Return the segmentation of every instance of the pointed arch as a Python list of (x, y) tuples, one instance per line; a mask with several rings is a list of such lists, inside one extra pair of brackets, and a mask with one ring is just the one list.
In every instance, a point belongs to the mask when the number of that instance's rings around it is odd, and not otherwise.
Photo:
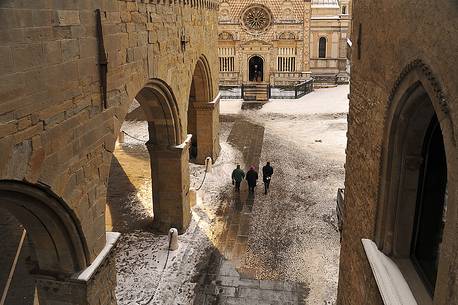
[(211, 69), (209, 63), (205, 55), (201, 55), (197, 61), (194, 70), (192, 78), (191, 90), (190, 95), (195, 97), (195, 102), (201, 103), (206, 102), (211, 102), (214, 95), (213, 91)]
[(192, 161), (200, 164), (204, 164), (206, 158), (211, 156), (214, 160), (219, 152), (219, 141), (218, 137), (219, 123), (219, 98), (214, 98), (213, 83), (210, 66), (206, 57), (201, 55), (197, 62), (193, 73), (189, 96), (189, 100), (187, 112), (187, 132), (192, 135), (191, 141), (190, 156)]
[[(450, 238), (442, 238), (453, 234), (453, 224), (457, 221), (455, 212), (458, 206), (458, 199), (455, 191), (458, 187), (457, 176), (457, 151), (453, 120), (450, 113), (446, 96), (438, 79), (429, 67), (420, 60), (415, 60), (406, 66), (397, 80), (389, 97), (387, 113), (385, 119), (385, 127), (382, 150), (381, 172), (376, 220), (375, 239), (378, 247), (386, 254), (396, 259), (403, 259), (415, 269), (417, 273), (405, 272), (406, 281), (418, 290), (413, 294), (434, 295), (434, 291), (448, 284), (440, 274), (446, 272), (451, 263), (450, 258), (443, 254), (448, 252)], [(426, 226), (430, 232), (425, 235), (422, 223), (426, 219), (434, 224)], [(428, 260), (418, 262), (419, 244), (423, 253)], [(424, 219), (424, 206), (428, 212), (428, 217)], [(437, 158), (430, 163), (431, 155)], [(423, 285), (418, 284), (420, 278)], [(436, 164), (433, 168), (429, 164)], [(425, 261), (429, 264), (426, 268)]]
[(83, 270), (90, 265), (90, 257), (87, 244), (78, 219), (74, 213), (63, 200), (44, 187), (23, 182), (8, 180), (0, 180), (0, 209), (5, 209), (13, 215), (25, 228), (34, 246), (38, 262), (38, 274), (51, 275), (59, 277), (68, 277)]

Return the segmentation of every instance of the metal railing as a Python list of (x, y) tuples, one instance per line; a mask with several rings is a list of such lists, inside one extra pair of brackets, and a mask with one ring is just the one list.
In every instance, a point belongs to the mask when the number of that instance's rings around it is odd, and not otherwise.
[(234, 86), (220, 85), (219, 88), (221, 96), (221, 99), (241, 99), (242, 97), (242, 91), (241, 87), (236, 85)]
[(295, 97), (296, 99), (304, 96), (307, 94), (311, 93), (313, 90), (313, 79), (310, 79), (295, 86)]
[(271, 98), (276, 99), (297, 99), (302, 97), (309, 93), (313, 92), (314, 84), (313, 78), (309, 80), (305, 81), (296, 84), (281, 86), (277, 86), (271, 87), (271, 94)]
[[(264, 84), (267, 95), (269, 99), (297, 99), (302, 97), (314, 91), (314, 79), (309, 80), (290, 85), (282, 86), (273, 86), (269, 84)], [(220, 91), (222, 99), (238, 99), (253, 100), (252, 95), (251, 97), (246, 95), (246, 91), (252, 89), (258, 89), (263, 87), (258, 84), (254, 84), (246, 83), (239, 86), (234, 86), (220, 85)]]

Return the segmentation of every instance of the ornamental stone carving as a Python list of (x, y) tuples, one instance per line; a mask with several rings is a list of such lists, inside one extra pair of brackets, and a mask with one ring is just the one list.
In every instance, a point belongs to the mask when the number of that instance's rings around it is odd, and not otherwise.
[(241, 18), (243, 27), (250, 32), (260, 32), (264, 31), (269, 28), (272, 22), (272, 14), (268, 8), (260, 4), (256, 4), (248, 7), (244, 11)]
[(226, 32), (223, 32), (219, 34), (218, 37), (219, 40), (227, 40), (231, 41), (234, 40), (234, 36), (230, 33)]

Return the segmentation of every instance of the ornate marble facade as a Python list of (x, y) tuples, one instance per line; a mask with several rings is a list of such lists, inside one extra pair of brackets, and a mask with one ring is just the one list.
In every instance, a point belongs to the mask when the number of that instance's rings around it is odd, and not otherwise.
[(347, 42), (351, 19), (351, 0), (311, 0), (306, 1), (298, 0), (221, 0), (220, 4), (219, 19), (219, 39), (220, 83), (226, 86), (238, 86), (245, 83), (258, 82), (269, 84), (273, 86), (290, 86), (304, 81), (313, 77), (318, 84), (331, 84), (348, 82)]

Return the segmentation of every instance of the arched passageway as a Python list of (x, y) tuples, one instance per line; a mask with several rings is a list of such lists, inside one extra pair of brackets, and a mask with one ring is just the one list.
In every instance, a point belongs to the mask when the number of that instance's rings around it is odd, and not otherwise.
[(148, 123), (147, 119), (142, 107), (136, 99), (130, 106), (126, 117), (122, 125), (118, 140), (114, 148), (109, 174), (107, 191), (106, 222), (106, 230), (125, 233), (140, 230), (150, 230), (153, 222), (153, 200), (151, 166), (150, 158), (148, 150), (145, 144), (149, 140)]
[[(152, 179), (144, 179), (151, 185), (152, 199), (147, 196), (146, 200), (152, 200), (153, 218), (153, 227), (157, 232), (166, 233), (172, 227), (177, 228), (181, 234), (186, 230), (189, 225), (191, 218), (189, 199), (189, 148), (191, 140), (183, 136), (181, 130), (181, 124), (178, 107), (174, 94), (168, 85), (160, 80), (155, 79), (148, 82), (135, 97), (135, 103), (140, 105), (126, 116), (126, 120), (134, 120), (143, 121), (145, 130), (137, 139), (137, 144), (146, 145), (149, 160), (150, 172), (141, 167), (137, 172), (141, 171), (141, 175), (150, 174)], [(137, 173), (128, 173), (123, 169), (122, 158), (115, 153), (109, 180), (108, 198), (110, 202), (107, 212), (107, 217), (112, 217), (111, 221), (114, 229), (125, 231), (133, 228), (129, 223), (138, 221), (136, 213), (140, 209), (148, 209), (151, 204), (143, 205), (140, 201), (140, 206), (126, 211), (132, 215), (125, 215), (126, 209), (120, 205), (128, 203), (131, 199), (128, 195), (123, 197), (124, 202), (115, 202), (118, 206), (112, 205), (113, 197), (117, 197), (119, 189), (116, 183), (128, 184), (126, 191), (136, 195), (138, 185), (134, 185), (136, 181), (131, 181)], [(140, 166), (144, 166), (146, 161), (145, 154), (139, 155), (132, 151), (132, 147), (124, 147), (122, 152), (133, 157), (139, 162)], [(125, 131), (122, 126), (121, 133)], [(142, 219), (148, 221), (149, 217)]]
[(192, 144), (190, 150), (190, 160), (199, 164), (204, 164), (207, 157), (211, 157), (214, 161), (218, 157), (220, 149), (219, 140), (219, 96), (213, 99), (214, 96), (212, 88), (212, 79), (209, 66), (206, 58), (202, 56), (197, 62), (193, 75), (190, 89), (187, 122), (187, 132), (192, 135)]

